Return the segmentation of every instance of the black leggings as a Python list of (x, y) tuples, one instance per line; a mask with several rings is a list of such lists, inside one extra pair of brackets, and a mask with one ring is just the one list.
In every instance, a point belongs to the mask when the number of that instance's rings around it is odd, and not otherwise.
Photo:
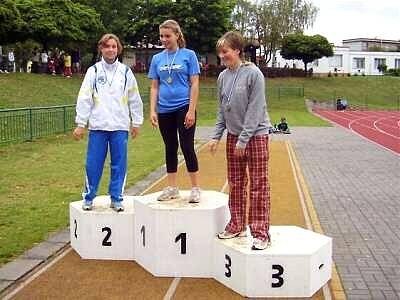
[(178, 158), (177, 151), (178, 153), (178, 133), (179, 135), (179, 143), (184, 156), (186, 165), (188, 172), (194, 172), (198, 171), (198, 162), (194, 147), (194, 139), (196, 123), (188, 129), (185, 128), (184, 123), (186, 114), (189, 107), (188, 105), (178, 110), (170, 113), (158, 113), (158, 119), (159, 127), (165, 146), (165, 152), (167, 171), (169, 173), (173, 173), (177, 172)]

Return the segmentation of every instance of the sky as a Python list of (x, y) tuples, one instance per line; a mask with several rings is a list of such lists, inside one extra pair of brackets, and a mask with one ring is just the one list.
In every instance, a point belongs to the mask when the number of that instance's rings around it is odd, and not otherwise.
[(305, 30), (305, 34), (309, 35), (320, 34), (326, 37), (328, 41), (338, 46), (342, 45), (342, 39), (363, 38), (372, 38), (396, 40), (400, 40), (400, 0), (308, 0), (308, 2), (312, 2), (319, 10), (315, 21), (313, 27)]

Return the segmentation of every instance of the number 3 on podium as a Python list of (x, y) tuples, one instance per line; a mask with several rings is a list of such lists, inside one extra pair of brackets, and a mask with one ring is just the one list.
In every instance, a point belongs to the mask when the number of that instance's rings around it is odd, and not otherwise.
[[(284, 278), (283, 280), (282, 276), (284, 272), (284, 268), (281, 265), (275, 264), (272, 265), (272, 270), (278, 271), (277, 272), (272, 274), (272, 279), (276, 281), (271, 283), (271, 287), (273, 288), (277, 288), (281, 287), (284, 283)], [(229, 255), (225, 253), (225, 267), (226, 271), (225, 272), (225, 276), (229, 278), (232, 276), (231, 265), (232, 267), (232, 261)]]

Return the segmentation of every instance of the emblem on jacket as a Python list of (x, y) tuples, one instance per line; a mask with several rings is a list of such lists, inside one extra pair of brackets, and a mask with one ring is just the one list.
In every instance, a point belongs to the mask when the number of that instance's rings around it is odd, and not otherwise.
[(98, 79), (97, 80), (98, 83), (102, 85), (104, 85), (106, 82), (106, 77), (103, 75), (99, 75)]

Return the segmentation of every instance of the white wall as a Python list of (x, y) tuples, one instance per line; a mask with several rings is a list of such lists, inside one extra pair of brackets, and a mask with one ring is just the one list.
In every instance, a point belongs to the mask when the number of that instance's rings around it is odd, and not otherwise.
[[(345, 74), (349, 73), (353, 75), (357, 73), (359, 74), (372, 75), (382, 75), (375, 67), (375, 59), (381, 58), (385, 59), (388, 69), (395, 68), (395, 59), (400, 59), (400, 52), (375, 52), (353, 51), (346, 47), (334, 47), (334, 57), (324, 57), (318, 60), (308, 64), (308, 69), (313, 68), (313, 72), (318, 74), (319, 73), (325, 74), (331, 72), (333, 75), (336, 67), (338, 74)], [(276, 59), (276, 67), (283, 67), (287, 64), (291, 69), (295, 63), (296, 68), (300, 68), (304, 69), (304, 65), (302, 61), (294, 60), (286, 60), (282, 58), (278, 51)], [(365, 58), (365, 64), (364, 69), (353, 67), (353, 58)], [(271, 62), (268, 66), (272, 66)]]

